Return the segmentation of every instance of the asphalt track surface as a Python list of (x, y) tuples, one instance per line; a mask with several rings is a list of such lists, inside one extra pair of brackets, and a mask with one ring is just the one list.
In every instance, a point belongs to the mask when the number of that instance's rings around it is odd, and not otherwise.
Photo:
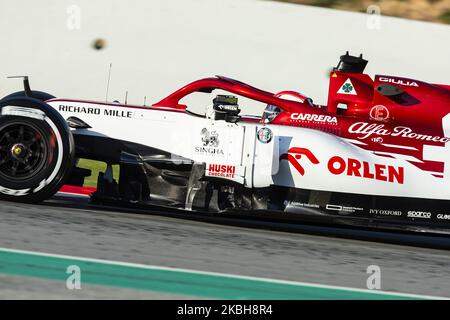
[[(263, 224), (242, 223), (245, 227), (236, 226), (238, 222), (204, 219), (187, 219), (180, 215), (169, 213), (150, 214), (133, 210), (90, 207), (83, 198), (59, 196), (39, 205), (31, 205), (0, 202), (0, 247), (14, 249), (91, 258), (221, 273), (366, 289), (367, 267), (375, 264), (381, 268), (381, 290), (433, 296), (450, 297), (450, 251), (432, 248), (379, 242), (359, 239), (368, 237), (358, 233), (350, 239), (342, 238), (348, 230), (342, 229), (331, 237), (328, 229), (311, 232), (310, 226), (287, 231), (273, 230)], [(0, 298), (60, 299), (65, 298), (87, 299), (98, 298), (124, 298), (149, 299), (196, 298), (190, 295), (111, 288), (106, 286), (88, 285), (79, 291), (66, 289), (61, 282), (39, 278), (5, 275), (0, 270)]]

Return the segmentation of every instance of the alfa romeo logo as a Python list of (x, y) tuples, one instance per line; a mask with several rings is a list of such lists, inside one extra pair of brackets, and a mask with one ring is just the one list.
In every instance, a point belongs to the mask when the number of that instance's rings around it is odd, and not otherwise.
[(263, 143), (268, 143), (272, 140), (272, 136), (273, 136), (272, 132), (269, 128), (263, 127), (258, 130), (257, 135), (258, 140)]

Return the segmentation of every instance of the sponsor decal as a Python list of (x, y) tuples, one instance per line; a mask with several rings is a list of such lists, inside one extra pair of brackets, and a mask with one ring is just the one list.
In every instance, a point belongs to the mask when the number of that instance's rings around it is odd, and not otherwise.
[(132, 118), (133, 112), (131, 111), (127, 111), (115, 109), (104, 109), (104, 115), (107, 116), (119, 117), (126, 118)]
[(407, 216), (407, 217), (414, 218), (418, 218), (429, 219), (431, 218), (431, 214), (430, 212), (416, 211), (408, 211)]
[(133, 116), (133, 112), (131, 111), (126, 110), (122, 110), (118, 108), (114, 109), (103, 109), (92, 107), (77, 106), (63, 105), (59, 105), (58, 110), (62, 112), (81, 113), (85, 114), (98, 115), (110, 116), (114, 117), (127, 118), (132, 118)]
[[(329, 172), (335, 175), (342, 175), (353, 176), (368, 179), (388, 182), (402, 184), (404, 183), (404, 168), (390, 165), (380, 164), (372, 164), (366, 161), (362, 161), (352, 158), (343, 158), (339, 156), (332, 156), (327, 163), (327, 167)], [(300, 163), (300, 159), (304, 156), (313, 164), (318, 164), (320, 163), (316, 156), (309, 150), (305, 148), (294, 147), (289, 149), (287, 154), (282, 154), (279, 160), (288, 160), (291, 165), (302, 175), (305, 175), (305, 170)]]
[(209, 164), (208, 168), (209, 174), (208, 172), (208, 176), (213, 176), (227, 178), (234, 178), (234, 177), (236, 170), (236, 166), (232, 165)]
[(381, 105), (375, 105), (377, 106), (372, 107), (369, 113), (370, 118), (377, 121), (386, 121), (389, 117), (389, 112), (387, 108), (385, 106)]
[(18, 196), (24, 196), (28, 194), (30, 190), (30, 188), (26, 189), (17, 190), (13, 189), (11, 189), (0, 186), (0, 193), (7, 194), (5, 195)]
[(290, 117), (292, 119), (290, 120), (299, 121), (309, 121), (321, 124), (331, 124), (336, 125), (338, 124), (337, 119), (336, 117), (327, 115), (310, 114), (298, 113), (292, 113)]
[(224, 152), (222, 149), (203, 147), (195, 147), (195, 152), (198, 153), (202, 154), (211, 155), (224, 156)]
[(288, 200), (284, 201), (284, 205), (286, 206), (288, 205), (300, 207), (312, 208), (316, 208), (318, 209), (321, 207), (317, 204), (304, 203), (293, 201), (286, 201)]
[(101, 111), (99, 108), (87, 107), (76, 106), (64, 105), (59, 105), (59, 106), (58, 110), (62, 112), (82, 113), (87, 114), (101, 115)]
[(412, 81), (399, 79), (393, 78), (383, 77), (379, 77), (379, 81), (383, 82), (390, 83), (398, 85), (415, 87), (419, 87), (419, 86), (416, 82)]
[(380, 209), (370, 209), (369, 212), (371, 214), (380, 215), (397, 216), (402, 216), (403, 212), (398, 210), (394, 210)]
[(326, 207), (327, 210), (334, 211), (338, 211), (341, 213), (354, 213), (357, 211), (364, 211), (364, 209), (363, 208), (355, 207), (350, 207), (338, 205), (331, 204), (327, 204)]
[(44, 120), (46, 117), (45, 112), (41, 111), (43, 110), (29, 108), (25, 107), (11, 106), (4, 106), (1, 110), (1, 115), (19, 116), (31, 118), (40, 120)]
[(239, 106), (237, 105), (220, 104), (215, 106), (216, 110), (221, 111), (228, 111), (235, 112), (239, 111)]
[(329, 171), (333, 174), (338, 175), (344, 174), (348, 176), (362, 177), (363, 178), (401, 184), (404, 184), (404, 168), (390, 165), (378, 164), (372, 164), (366, 161), (361, 161), (351, 158), (345, 159), (339, 156), (334, 156), (329, 159), (327, 166)]
[(357, 95), (357, 93), (349, 77), (340, 88), (337, 92), (339, 94), (353, 95)]
[(210, 132), (207, 128), (203, 128), (200, 133), (201, 136), (202, 146), (199, 146), (195, 147), (195, 152), (201, 154), (206, 155), (221, 156), (225, 155), (223, 150), (218, 148), (219, 146), (219, 136), (217, 132), (216, 131), (212, 131)]
[(216, 131), (212, 131), (210, 132), (205, 128), (204, 127), (201, 131), (201, 139), (204, 147), (205, 146), (214, 147), (218, 147), (219, 143), (218, 134)]
[(411, 139), (438, 142), (445, 143), (450, 141), (450, 138), (437, 136), (426, 135), (413, 132), (411, 128), (403, 126), (398, 126), (391, 129), (386, 128), (384, 124), (380, 124), (363, 122), (356, 122), (349, 127), (348, 132), (351, 133), (358, 134), (357, 139), (365, 139), (370, 137), (374, 135), (379, 136), (386, 136), (399, 137)]
[(437, 219), (444, 220), (450, 220), (450, 214), (438, 214), (437, 217)]
[(257, 136), (258, 140), (263, 143), (269, 143), (272, 139), (273, 135), (271, 129), (265, 127), (258, 129)]
[(290, 164), (294, 166), (294, 168), (302, 175), (306, 174), (304, 168), (300, 165), (299, 161), (304, 155), (311, 163), (315, 164), (319, 164), (319, 161), (310, 150), (309, 150), (305, 148), (293, 147), (289, 149), (287, 154), (283, 154), (280, 156), (280, 160), (288, 160)]

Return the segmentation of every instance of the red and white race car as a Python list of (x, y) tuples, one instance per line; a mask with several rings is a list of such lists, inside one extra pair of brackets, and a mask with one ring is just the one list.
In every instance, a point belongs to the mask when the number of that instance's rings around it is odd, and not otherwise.
[[(315, 105), (311, 99), (295, 91), (285, 91), (275, 94), (257, 89), (241, 82), (220, 76), (194, 81), (150, 107), (55, 98), (43, 92), (31, 91), (26, 79), (25, 90), (0, 99), (0, 197), (5, 200), (34, 202), (48, 199), (64, 184), (81, 186), (90, 172), (76, 167), (76, 159), (85, 158), (107, 162), (107, 169), (99, 175), (97, 190), (91, 195), (92, 201), (125, 205), (147, 204), (189, 211), (241, 214), (379, 227), (448, 233), (450, 225), (450, 86), (391, 76), (376, 75), (374, 79), (363, 73), (367, 60), (346, 53), (330, 74), (328, 106)], [(204, 115), (192, 114), (180, 101), (189, 94), (196, 92), (211, 92), (216, 89), (226, 90), (228, 95), (217, 95)], [(267, 104), (261, 117), (241, 117), (237, 95)], [(113, 179), (111, 167), (114, 163), (120, 165), (119, 181)]]

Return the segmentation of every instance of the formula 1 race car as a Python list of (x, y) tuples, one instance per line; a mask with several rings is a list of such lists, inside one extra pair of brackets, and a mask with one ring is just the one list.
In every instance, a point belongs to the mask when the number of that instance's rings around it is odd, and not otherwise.
[[(360, 226), (446, 233), (450, 232), (450, 151), (447, 147), (450, 140), (450, 86), (391, 76), (375, 76), (374, 80), (363, 73), (367, 60), (347, 54), (341, 56), (338, 66), (331, 71), (328, 102), (327, 106), (315, 105), (310, 98), (294, 91), (285, 91), (275, 94), (260, 90), (235, 80), (220, 76), (199, 80), (187, 85), (150, 107), (55, 98), (47, 93), (31, 90), (27, 78), (24, 79), (25, 90), (7, 96), (0, 100), (0, 199), (30, 203), (45, 200), (57, 192), (63, 184), (81, 186), (91, 171), (77, 167), (77, 159), (82, 158), (104, 161), (107, 165), (105, 172), (99, 173), (96, 191), (90, 196), (93, 202), (126, 205), (149, 205), (207, 214), (238, 214)], [(211, 93), (215, 89), (226, 90), (227, 94), (217, 95), (204, 114), (194, 114), (179, 100), (194, 92)], [(262, 102), (266, 107), (261, 117), (241, 116), (237, 95)], [(111, 165), (121, 165), (118, 182), (113, 178)]]

